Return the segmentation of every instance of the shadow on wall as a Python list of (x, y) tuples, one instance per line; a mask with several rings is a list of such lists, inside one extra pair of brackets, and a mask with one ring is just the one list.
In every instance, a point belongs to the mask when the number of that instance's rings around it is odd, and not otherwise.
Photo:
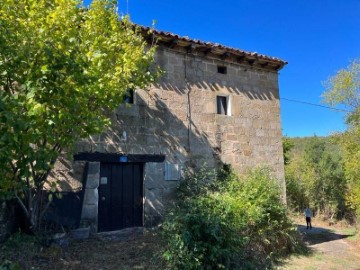
[[(225, 86), (221, 80), (214, 80), (214, 82), (203, 81), (192, 83), (189, 82), (189, 86), (192, 88), (196, 88), (200, 90), (210, 90), (214, 92), (220, 92), (220, 89), (225, 88), (232, 94), (242, 95), (252, 100), (256, 99), (261, 100), (268, 100), (279, 99), (278, 91), (275, 89), (262, 89), (256, 88), (254, 89), (250, 86), (245, 85), (241, 88), (234, 86)], [(155, 85), (159, 88), (167, 90), (174, 91), (182, 94), (186, 94), (182, 90), (175, 85), (167, 82), (160, 82)]]
[[(207, 132), (199, 128), (192, 122), (188, 104), (187, 105), (186, 96), (180, 96), (175, 93), (168, 93), (167, 101), (171, 104), (164, 101), (161, 96), (164, 93), (152, 93), (150, 89), (150, 92), (142, 91), (137, 92), (136, 99), (136, 105), (127, 106), (122, 104), (112, 117), (112, 124), (108, 131), (102, 135), (98, 144), (93, 146), (96, 148), (105, 149), (106, 152), (120, 152), (130, 154), (166, 154), (166, 162), (179, 165), (184, 168), (195, 168), (201, 166), (205, 163), (211, 167), (221, 164), (220, 157), (221, 142), (210, 142)], [(173, 181), (164, 181), (164, 164), (160, 163), (147, 163), (145, 169), (146, 178), (144, 183), (146, 199), (145, 210), (147, 225), (154, 225), (158, 223), (168, 202), (175, 197), (174, 191), (179, 182)], [(127, 134), (127, 140), (122, 139), (124, 130)]]
[[(59, 192), (79, 192), (82, 188), (83, 173), (86, 162), (82, 161), (71, 161), (67, 159), (66, 154), (62, 154), (56, 162), (55, 167), (56, 169), (51, 171), (48, 177), (48, 181), (50, 182), (54, 181), (58, 181), (57, 187)], [(50, 187), (47, 183), (43, 186), (46, 190), (50, 190)]]
[[(229, 94), (241, 97), (252, 104), (252, 100), (269, 101), (278, 99), (277, 73), (267, 72), (244, 67), (239, 67), (229, 64), (227, 74), (217, 74), (217, 65), (215, 61), (201, 61), (189, 56), (179, 56), (175, 59), (164, 61), (159, 50), (158, 62), (164, 70), (169, 70), (158, 82), (147, 90), (137, 90), (135, 94), (135, 104), (121, 104), (116, 111), (110, 115), (111, 125), (107, 131), (100, 135), (96, 135), (81, 141), (77, 144), (77, 152), (90, 152), (136, 154), (166, 154), (166, 163), (179, 164), (183, 167), (196, 168), (206, 163), (210, 167), (218, 166), (224, 163), (234, 163), (241, 164), (243, 160), (251, 158), (251, 150), (244, 148), (234, 125), (240, 122), (236, 117), (216, 114), (216, 93)], [(153, 224), (159, 219), (168, 201), (174, 198), (174, 190), (178, 183), (174, 181), (164, 181), (164, 164), (158, 163), (147, 163), (145, 169), (145, 193), (146, 197), (145, 212)], [(65, 169), (58, 171), (58, 176), (65, 178), (74, 175), (78, 179), (82, 179), (77, 174), (77, 169), (73, 172), (66, 160), (59, 160), (60, 164)], [(73, 187), (65, 182), (62, 184), (64, 189)], [(249, 131), (240, 138), (253, 136)], [(80, 170), (81, 172), (84, 164), (80, 164)], [(252, 118), (245, 121), (251, 122)]]
[[(187, 89), (209, 90), (215, 92), (219, 92), (224, 89), (231, 94), (246, 96), (248, 99), (267, 100), (279, 99), (278, 88), (278, 73), (275, 71), (269, 71), (254, 67), (246, 63), (238, 65), (232, 64), (224, 61), (199, 58), (188, 54), (181, 54), (177, 55), (169, 53), (164, 50), (159, 49), (157, 52), (157, 62), (165, 72), (155, 85), (158, 88), (176, 92), (180, 94), (187, 94)], [(218, 66), (227, 66), (226, 74), (218, 73)]]
[[(45, 217), (46, 222), (44, 226), (43, 230), (60, 231), (65, 228), (70, 229), (79, 228), (84, 191), (83, 186), (86, 181), (85, 177), (87, 170), (87, 163), (83, 161), (69, 161), (64, 153), (57, 161), (55, 165), (56, 170), (51, 171), (48, 178), (49, 181), (59, 181), (57, 185), (58, 192), (54, 193), (50, 192), (50, 185), (45, 184), (45, 189), (43, 194), (42, 203), (44, 205), (48, 204), (49, 195), (51, 194), (52, 199), (46, 212)], [(61, 192), (61, 197), (56, 196)]]
[[(165, 154), (167, 162), (180, 164), (184, 167), (193, 168), (199, 167), (205, 163), (211, 167), (217, 166), (223, 163), (229, 163), (233, 160), (239, 162), (248, 151), (240, 146), (234, 125), (235, 117), (218, 115), (214, 112), (210, 113), (201, 110), (205, 105), (201, 102), (216, 102), (213, 93), (204, 99), (197, 93), (202, 92), (217, 91), (211, 82), (204, 81), (196, 83), (196, 87), (203, 87), (195, 89), (193, 83), (187, 83), (183, 80), (173, 84), (161, 81), (147, 91), (141, 90), (136, 91), (135, 99), (136, 105), (121, 105), (112, 116), (112, 124), (108, 131), (101, 135), (98, 142), (91, 147), (93, 151), (114, 153), (141, 154)], [(163, 164), (147, 164), (146, 172), (147, 176), (145, 182), (146, 195), (147, 199), (146, 205), (150, 210), (152, 218), (160, 217), (167, 201), (171, 200), (176, 183), (163, 181)], [(275, 98), (277, 92), (276, 88), (269, 87), (270, 90), (265, 90), (260, 93), (251, 89), (247, 91), (229, 87), (224, 84), (219, 84), (223, 92), (232, 93), (238, 95), (246, 95), (249, 99), (271, 100)], [(224, 152), (233, 159), (224, 159)], [(122, 137), (125, 130), (127, 135), (127, 141)]]

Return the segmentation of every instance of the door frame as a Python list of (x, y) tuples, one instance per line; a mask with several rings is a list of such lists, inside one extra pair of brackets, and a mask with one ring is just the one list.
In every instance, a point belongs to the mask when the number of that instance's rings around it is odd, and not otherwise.
[[(100, 169), (98, 193), (98, 230), (99, 232), (111, 231), (140, 226), (144, 226), (145, 207), (144, 202), (145, 193), (144, 189), (145, 163), (141, 162), (100, 162)], [(128, 194), (132, 190), (132, 196), (130, 195), (130, 201), (129, 206), (133, 208), (130, 215), (132, 221), (132, 225), (128, 227), (124, 227), (124, 219), (127, 215), (123, 208), (127, 200), (124, 201), (124, 195)], [(101, 182), (105, 174), (108, 177), (104, 192), (104, 194), (100, 194)], [(100, 216), (103, 217), (101, 207), (105, 207), (106, 210), (104, 214), (108, 219), (107, 221), (100, 225)], [(113, 209), (116, 205), (120, 206), (121, 211), (117, 216)], [(109, 201), (107, 204), (101, 204), (102, 195), (106, 196)], [(120, 228), (114, 228), (117, 221), (116, 216), (120, 217)], [(121, 182), (120, 186), (114, 187), (114, 184), (116, 180)], [(136, 207), (137, 202), (136, 197), (140, 195), (139, 201), (140, 205)], [(128, 180), (127, 184), (129, 185), (124, 190), (124, 181)], [(102, 168), (107, 168), (108, 172), (101, 172)], [(127, 172), (129, 178), (124, 178)], [(141, 212), (136, 214), (136, 210)], [(141, 224), (135, 224), (140, 221)], [(118, 194), (121, 194), (119, 198)], [(137, 170), (139, 174), (136, 173)]]
[(80, 228), (90, 227), (90, 233), (93, 234), (98, 232), (98, 190), (100, 179), (100, 162), (120, 162), (121, 157), (126, 157), (128, 162), (140, 162), (144, 163), (143, 172), (143, 224), (145, 224), (145, 204), (144, 200), (145, 196), (145, 167), (147, 162), (156, 163), (163, 163), (165, 160), (165, 154), (156, 155), (158, 154), (130, 154), (126, 155), (124, 154), (91, 152), (79, 152), (73, 156), (73, 161), (86, 161), (86, 165), (84, 171), (84, 179), (83, 184), (84, 195), (82, 203), (82, 207), (80, 221)]

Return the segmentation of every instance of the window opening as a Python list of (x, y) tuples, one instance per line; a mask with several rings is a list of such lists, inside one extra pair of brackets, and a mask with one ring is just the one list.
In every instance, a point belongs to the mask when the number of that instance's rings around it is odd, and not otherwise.
[(125, 94), (124, 97), (124, 103), (130, 104), (134, 104), (134, 90), (129, 88), (130, 89), (127, 89)]
[(227, 67), (225, 66), (217, 66), (217, 69), (218, 73), (223, 74), (227, 74)]
[(217, 113), (220, 114), (224, 115), (228, 115), (227, 112), (228, 106), (227, 101), (227, 97), (225, 96), (217, 96)]

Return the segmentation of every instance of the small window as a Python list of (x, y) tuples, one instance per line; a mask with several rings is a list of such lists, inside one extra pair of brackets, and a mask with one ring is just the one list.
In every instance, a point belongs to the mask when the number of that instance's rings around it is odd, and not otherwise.
[(127, 89), (127, 90), (124, 96), (124, 103), (130, 104), (134, 104), (134, 90), (132, 89)]
[(230, 97), (228, 96), (217, 96), (217, 114), (226, 115), (231, 115), (231, 110)]
[(174, 164), (167, 162), (165, 162), (164, 175), (164, 180), (169, 181), (176, 181), (180, 180), (181, 176), (181, 165), (179, 164)]
[(223, 74), (227, 74), (227, 67), (225, 66), (217, 66), (217, 69), (218, 73)]

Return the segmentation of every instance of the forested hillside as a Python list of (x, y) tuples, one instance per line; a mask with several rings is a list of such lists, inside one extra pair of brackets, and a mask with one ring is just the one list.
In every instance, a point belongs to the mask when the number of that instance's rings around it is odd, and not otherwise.
[(341, 148), (338, 142), (339, 138), (335, 135), (323, 137), (320, 137), (315, 135), (311, 137), (297, 137), (287, 138), (292, 142), (293, 146), (290, 151), (291, 157), (292, 157), (300, 155), (304, 152), (305, 147), (308, 142), (312, 140), (316, 137), (318, 141), (324, 143), (326, 148), (331, 152), (338, 152), (342, 149)]
[(326, 137), (317, 137), (317, 136), (301, 138), (286, 138), (284, 142), (287, 146), (287, 163), (285, 167), (286, 174), (287, 196), (288, 204), (293, 210), (301, 212), (308, 204), (314, 211), (314, 213), (323, 215), (328, 218), (333, 219), (339, 219), (346, 218), (351, 220), (353, 216), (352, 210), (347, 205), (346, 199), (348, 188), (346, 184), (345, 174), (344, 170), (342, 149), (340, 143), (341, 135), (334, 135)]

